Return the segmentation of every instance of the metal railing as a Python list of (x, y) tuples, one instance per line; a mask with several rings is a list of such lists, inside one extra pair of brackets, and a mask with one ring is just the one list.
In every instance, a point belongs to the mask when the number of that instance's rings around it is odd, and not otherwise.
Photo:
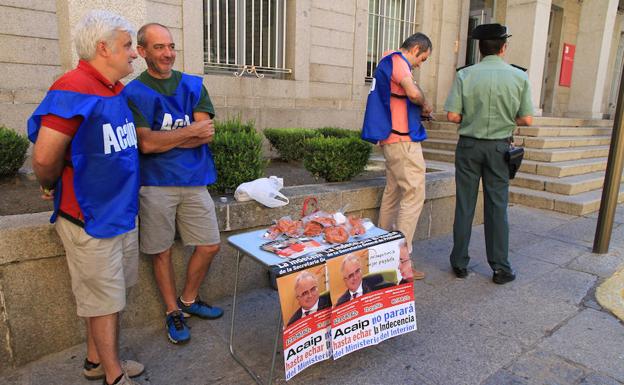
[(291, 69), (286, 68), (285, 46), (286, 40), (286, 0), (204, 0), (204, 35), (205, 43), (204, 64), (205, 72), (233, 72), (235, 76), (242, 76), (246, 73), (262, 77), (266, 74), (274, 76), (291, 73)]
[(416, 18), (417, 0), (369, 0), (369, 16), (368, 37), (367, 60), (367, 69), (366, 80), (371, 80), (377, 65), (386, 50), (397, 50), (405, 39), (415, 32), (417, 27)]

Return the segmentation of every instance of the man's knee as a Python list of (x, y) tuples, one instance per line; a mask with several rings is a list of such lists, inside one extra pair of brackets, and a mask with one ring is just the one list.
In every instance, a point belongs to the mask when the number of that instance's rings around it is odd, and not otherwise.
[(200, 245), (196, 246), (196, 251), (194, 252), (207, 256), (213, 256), (217, 254), (219, 252), (220, 248), (220, 244), (213, 244), (211, 245)]

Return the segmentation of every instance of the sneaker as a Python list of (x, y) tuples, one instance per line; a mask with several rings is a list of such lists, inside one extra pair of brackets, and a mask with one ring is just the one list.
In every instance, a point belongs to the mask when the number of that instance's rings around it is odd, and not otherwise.
[[(139, 385), (139, 383), (132, 380), (130, 378), (128, 375), (129, 374), (124, 373), (120, 380), (114, 385)], [(103, 380), (103, 385), (109, 385), (106, 381), (106, 379)]]
[(417, 270), (413, 268), (412, 267), (413, 279), (416, 280), (421, 280), (425, 278), (426, 274), (422, 271)]
[[(103, 367), (101, 364), (94, 364), (85, 359), (84, 365), (83, 374), (88, 380), (96, 380), (103, 379), (105, 375)], [(121, 360), (121, 366), (122, 370), (130, 377), (136, 377), (141, 375), (144, 371), (144, 365), (138, 362), (130, 360)]]
[(221, 308), (215, 306), (211, 306), (204, 302), (197, 296), (194, 303), (188, 306), (183, 303), (178, 297), (177, 302), (178, 306), (184, 314), (185, 317), (189, 317), (193, 315), (206, 319), (216, 319), (222, 316), (224, 312)]
[(190, 330), (185, 321), (184, 316), (182, 312), (178, 310), (171, 313), (167, 315), (166, 320), (166, 325), (168, 333), (168, 337), (171, 342), (175, 344), (184, 343), (190, 340)]

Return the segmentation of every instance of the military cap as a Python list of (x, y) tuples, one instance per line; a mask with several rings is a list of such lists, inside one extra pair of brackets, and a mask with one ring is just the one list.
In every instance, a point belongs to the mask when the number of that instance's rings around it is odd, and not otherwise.
[(470, 38), (478, 40), (485, 40), (502, 39), (507, 38), (513, 36), (509, 34), (506, 26), (496, 23), (492, 24), (482, 24), (475, 27), (470, 37)]

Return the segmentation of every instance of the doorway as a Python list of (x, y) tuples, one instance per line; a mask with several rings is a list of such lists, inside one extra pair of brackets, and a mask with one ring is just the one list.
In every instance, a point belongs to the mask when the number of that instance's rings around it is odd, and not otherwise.
[(478, 47), (478, 41), (469, 38), (476, 26), (494, 22), (493, 17), (495, 10), (496, 0), (470, 0), (470, 9), (468, 27), (468, 39), (466, 49), (466, 56), (465, 65), (477, 64), (480, 60), (480, 55)]
[(622, 73), (623, 59), (624, 53), (624, 32), (620, 36), (617, 53), (613, 69), (613, 71), (610, 94), (607, 112), (608, 116), (607, 119), (614, 119), (618, 96), (620, 84)]
[(555, 103), (556, 92), (558, 85), (558, 76), (559, 70), (558, 65), (561, 61), (561, 38), (563, 22), (563, 9), (552, 4), (550, 13), (546, 51), (545, 56), (540, 106), (543, 112), (543, 116), (551, 116), (561, 114), (563, 111), (557, 111)]

